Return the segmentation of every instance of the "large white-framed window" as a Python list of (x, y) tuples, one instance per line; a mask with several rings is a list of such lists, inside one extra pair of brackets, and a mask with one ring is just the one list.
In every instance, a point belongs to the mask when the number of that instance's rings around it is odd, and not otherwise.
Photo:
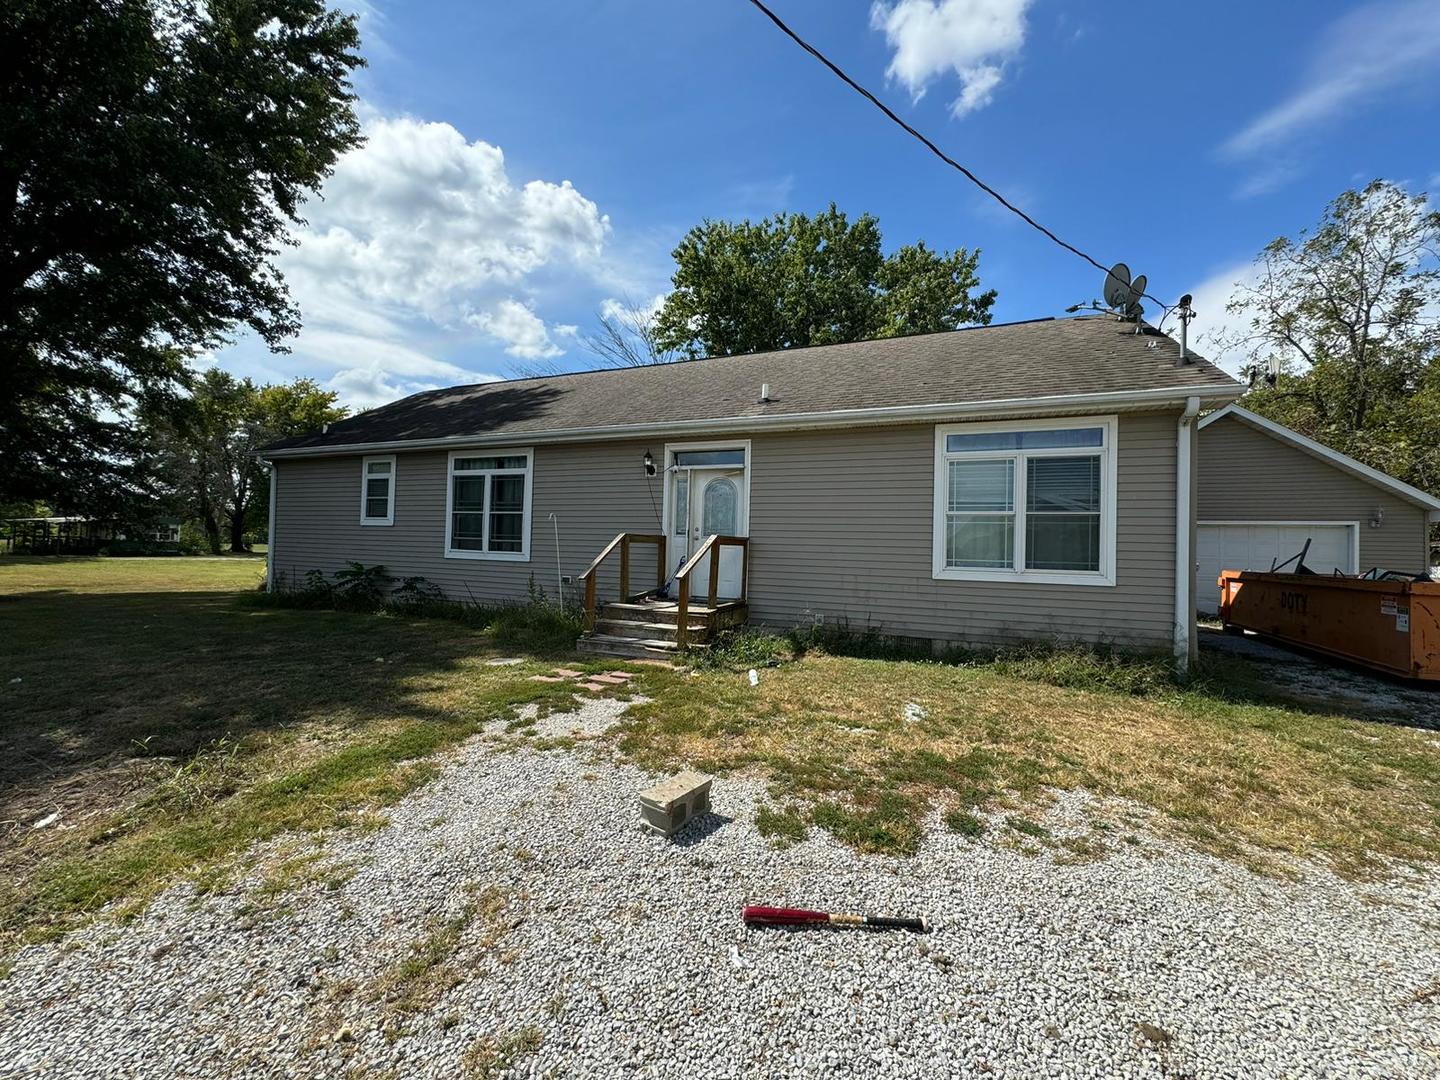
[(394, 454), (362, 457), (361, 516), (360, 522), (362, 526), (393, 526), (394, 514), (396, 471), (396, 459)]
[(445, 558), (529, 561), (534, 456), (532, 447), (453, 451), (448, 455)]
[(935, 435), (934, 578), (941, 579), (1111, 586), (1115, 584), (1117, 450), (1117, 418), (1105, 416), (937, 425)]

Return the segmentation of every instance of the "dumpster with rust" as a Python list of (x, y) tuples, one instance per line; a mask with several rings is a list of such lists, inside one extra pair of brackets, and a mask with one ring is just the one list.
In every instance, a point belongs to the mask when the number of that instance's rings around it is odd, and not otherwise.
[(1221, 593), (1220, 618), (1227, 628), (1247, 629), (1275, 639), (1403, 677), (1440, 682), (1440, 582), (1400, 580), (1369, 580), (1339, 576), (1224, 570), (1219, 579)]

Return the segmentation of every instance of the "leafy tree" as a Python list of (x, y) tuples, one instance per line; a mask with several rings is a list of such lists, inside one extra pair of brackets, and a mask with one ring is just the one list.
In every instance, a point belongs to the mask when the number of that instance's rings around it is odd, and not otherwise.
[(671, 291), (653, 324), (655, 346), (692, 356), (729, 354), (952, 329), (967, 323), (989, 324), (996, 291), (978, 292), (978, 250), (941, 254), (920, 243), (883, 255), (878, 220), (866, 213), (852, 222), (834, 206), (812, 217), (800, 213), (778, 214), (757, 223), (708, 220), (690, 230), (673, 253), (677, 265)]
[(1440, 214), (1428, 208), (1426, 195), (1411, 195), (1389, 181), (1375, 180), (1362, 191), (1344, 191), (1327, 208), (1315, 231), (1273, 241), (1257, 256), (1255, 282), (1238, 286), (1227, 308), (1244, 319), (1244, 328), (1218, 342), (1225, 349), (1238, 349), (1250, 358), (1252, 372), (1279, 371), (1273, 387), (1261, 385), (1244, 397), (1246, 406), (1420, 488), (1440, 494), (1440, 266)]
[(249, 379), (238, 379), (215, 367), (200, 376), (192, 396), (179, 407), (151, 418), (146, 463), (168, 488), (170, 505), (201, 521), (211, 552), (219, 554), (227, 532), (230, 552), (245, 552), (244, 534), (261, 521), (268, 508), (269, 471), (252, 456), (260, 447), (283, 438), (316, 430), (343, 417), (347, 410), (335, 404), (337, 395), (308, 379), (298, 379), (286, 384), (257, 386)]
[(360, 141), (348, 76), (361, 63), (355, 17), (327, 9), (323, 0), (11, 0), (0, 7), (0, 35), (7, 59), (0, 67), (0, 365), (8, 382), (0, 403), (0, 497), (95, 508), (137, 485), (134, 410), (159, 410), (176, 401), (189, 381), (188, 358), (224, 343), (235, 326), (248, 326), (274, 349), (298, 328), (298, 317), (273, 262), (304, 199), (318, 191), (338, 155)]

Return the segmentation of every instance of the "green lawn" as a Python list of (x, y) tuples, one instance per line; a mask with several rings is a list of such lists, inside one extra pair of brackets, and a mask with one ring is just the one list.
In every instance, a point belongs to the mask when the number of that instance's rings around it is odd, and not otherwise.
[[(287, 830), (364, 826), (380, 808), (434, 775), (433, 756), (523, 703), (569, 708), (571, 687), (528, 680), (557, 662), (532, 656), (516, 667), (487, 665), (501, 650), (485, 632), (450, 621), (258, 606), (241, 602), (263, 573), (263, 558), (69, 559), (11, 557), (0, 563), (0, 949), (64, 929), (111, 900), (139, 902), (180, 875), (223, 881), (251, 843)], [(648, 766), (753, 772), (772, 781), (772, 802), (756, 824), (782, 845), (821, 827), (864, 850), (913, 851), (924, 815), (938, 809), (955, 831), (975, 836), (989, 810), (1003, 812), (999, 841), (1092, 859), (1146, 827), (1261, 866), (1278, 853), (1321, 857), (1346, 870), (1379, 870), (1385, 858), (1427, 862), (1440, 856), (1440, 735), (1280, 700), (1239, 660), (1184, 691), (1167, 683), (1154, 663), (1115, 663), (1072, 653), (967, 665), (866, 660), (813, 652), (764, 672), (753, 689), (743, 672), (710, 666), (692, 674), (638, 665), (640, 691), (654, 700), (633, 710), (614, 736), (618, 749)], [(1031, 817), (1050, 789), (1076, 787), (1134, 800), (1148, 820), (1097, 814), (1092, 837), (1061, 849)], [(922, 719), (905, 719), (907, 701), (926, 710)], [(55, 811), (60, 819), (42, 830), (29, 826)]]

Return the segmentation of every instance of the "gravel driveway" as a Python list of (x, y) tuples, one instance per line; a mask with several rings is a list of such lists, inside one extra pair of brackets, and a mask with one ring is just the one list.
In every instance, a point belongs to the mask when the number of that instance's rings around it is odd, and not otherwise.
[[(671, 843), (639, 831), (633, 795), (655, 777), (602, 759), (589, 747), (503, 752), (479, 739), (454, 756), (439, 778), (390, 811), (388, 826), (327, 841), (326, 859), (355, 875), (332, 889), (317, 883), (265, 900), (250, 886), (205, 898), (178, 887), (125, 927), (99, 926), (23, 953), (2, 991), (0, 1075), (119, 1077), (461, 1076), (814, 1077), (1435, 1077), (1440, 1071), (1440, 876), (1430, 872), (1363, 887), (1312, 869), (1294, 882), (1274, 881), (1146, 836), (1099, 861), (1075, 864), (933, 829), (912, 860), (861, 856), (820, 834), (781, 852), (752, 825), (761, 786), (732, 779), (716, 781), (713, 814)], [(744, 899), (928, 916), (937, 926), (931, 935), (741, 929), (737, 912)], [(595, 699), (554, 725), (598, 731), (624, 706)], [(1049, 821), (1061, 833), (1087, 809), (1083, 794), (1059, 799)], [(402, 977), (423, 967), (429, 998)]]
[(1276, 686), (1312, 704), (1337, 707), (1358, 716), (1440, 730), (1440, 687), (1379, 675), (1314, 654), (1273, 643), (1250, 633), (1231, 635), (1209, 627), (1201, 627), (1199, 638), (1202, 655), (1243, 657), (1258, 665)]

